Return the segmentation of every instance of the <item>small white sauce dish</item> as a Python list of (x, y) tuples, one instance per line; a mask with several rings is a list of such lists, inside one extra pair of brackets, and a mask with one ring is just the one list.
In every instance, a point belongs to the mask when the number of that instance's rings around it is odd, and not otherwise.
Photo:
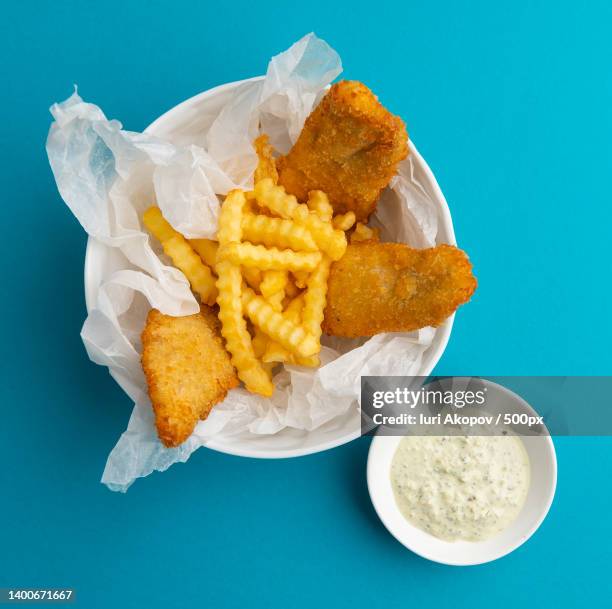
[[(555, 450), (551, 437), (547, 434), (540, 436), (521, 436), (522, 440), (529, 456), (531, 477), (529, 490), (523, 507), (517, 518), (504, 530), (489, 539), (475, 542), (442, 540), (427, 533), (410, 523), (402, 514), (397, 506), (391, 482), (391, 463), (402, 437), (388, 436), (375, 436), (370, 447), (367, 466), (367, 480), (370, 497), (380, 519), (391, 534), (408, 549), (425, 558), (443, 564), (458, 566), (478, 565), (501, 558), (525, 543), (538, 528), (547, 514), (552, 503), (556, 487), (557, 475), (557, 464)], [(485, 381), (489, 386), (489, 396), (492, 388), (504, 401), (511, 400), (514, 411), (535, 415), (534, 410), (521, 398), (509, 390), (489, 381)]]

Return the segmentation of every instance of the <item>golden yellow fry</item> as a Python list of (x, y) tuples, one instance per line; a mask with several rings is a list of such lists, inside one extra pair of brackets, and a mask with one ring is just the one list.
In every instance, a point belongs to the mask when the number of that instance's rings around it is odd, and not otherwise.
[(263, 273), (263, 279), (260, 285), (260, 291), (263, 297), (267, 299), (279, 292), (284, 292), (288, 278), (288, 272), (284, 270), (268, 270)]
[(299, 204), (293, 195), (288, 195), (281, 186), (276, 186), (271, 179), (267, 178), (256, 183), (254, 190), (258, 204), (269, 209), (283, 218), (292, 219), (299, 224), (303, 225), (311, 234), (318, 248), (329, 255), (334, 261), (340, 259), (346, 250), (347, 242), (343, 231), (335, 230), (330, 222), (325, 222), (316, 214), (310, 213), (307, 205)]
[(242, 279), (239, 267), (234, 265), (227, 261), (219, 261), (216, 268), (218, 276), (217, 285), (219, 293), (217, 300), (219, 307), (219, 318), (222, 324), (221, 332), (226, 342), (226, 346), (231, 355), (231, 360), (240, 378), (248, 390), (268, 397), (272, 395), (274, 388), (269, 376), (255, 356), (251, 339), (243, 314), (243, 308), (241, 296), (242, 290)]
[[(295, 363), (295, 357), (286, 349), (281, 345), (273, 340), (269, 340), (266, 346), (265, 352), (262, 358), (264, 362), (282, 362)], [(287, 319), (295, 324), (299, 324), (301, 320), (301, 313), (304, 301), (302, 295), (293, 299), (288, 305), (283, 315)], [(309, 357), (319, 357), (315, 355)]]
[(302, 220), (295, 220), (308, 229), (319, 249), (325, 253), (334, 261), (339, 260), (345, 253), (347, 246), (347, 240), (344, 232), (340, 230), (335, 230), (330, 222), (324, 222), (316, 214), (310, 214)]
[(156, 206), (152, 206), (145, 211), (143, 215), (143, 222), (148, 231), (161, 243), (179, 234), (164, 218), (160, 209)]
[[(269, 375), (255, 356), (251, 338), (243, 315), (242, 294), (243, 280), (239, 266), (221, 259), (217, 256), (216, 270), (218, 275), (217, 286), (218, 290), (219, 318), (221, 322), (221, 332), (226, 342), (226, 346), (231, 355), (232, 362), (240, 378), (248, 390), (266, 396), (271, 396), (274, 388)], [(241, 219), (246, 199), (242, 191), (235, 190), (229, 193), (221, 208), (218, 233), (219, 247), (237, 242), (241, 239)]]
[(247, 200), (244, 209), (245, 214), (261, 215), (265, 217), (276, 217), (269, 209), (261, 207), (256, 201), (254, 191), (249, 191), (245, 193), (245, 195)]
[(189, 243), (205, 263), (214, 270), (216, 264), (216, 260), (218, 247), (218, 242), (210, 239), (190, 239)]
[(245, 191), (245, 200), (246, 198), (245, 204), (243, 208), (243, 214), (250, 213), (258, 213), (259, 207), (257, 204), (254, 193), (253, 191)]
[(194, 292), (198, 294), (202, 302), (208, 305), (214, 304), (217, 296), (217, 291), (214, 278), (211, 270), (201, 259), (182, 235), (173, 229), (165, 219), (158, 207), (151, 207), (143, 214), (143, 221), (149, 232), (159, 240), (166, 255), (170, 257), (173, 263), (187, 278)]
[(308, 279), (310, 273), (306, 271), (297, 271), (293, 273), (295, 281), (296, 286), (300, 289), (305, 289)]
[(251, 243), (229, 243), (225, 245), (221, 245), (217, 255), (219, 259), (228, 260), (234, 264), (246, 267), (253, 267), (263, 270), (284, 269), (293, 271), (302, 270), (312, 270), (319, 264), (321, 257), (321, 252), (296, 252), (292, 250), (280, 250), (276, 248), (267, 248), (263, 246), (250, 244)]
[(215, 283), (215, 279), (210, 268), (204, 264), (200, 258), (189, 245), (182, 235), (178, 235), (166, 240), (162, 243), (163, 250), (172, 260), (175, 266), (185, 274), (194, 292), (198, 294), (202, 302), (210, 306), (215, 303), (217, 296), (217, 289)]
[(254, 191), (257, 202), (259, 205), (268, 209), (282, 218), (289, 219), (303, 219), (310, 214), (307, 206), (298, 203), (295, 196), (287, 194), (283, 187), (276, 186), (270, 178), (266, 178), (256, 183)]
[(256, 328), (252, 340), (252, 345), (254, 353), (257, 358), (261, 359), (265, 352), (269, 341), (268, 337), (258, 328)]
[(263, 297), (257, 295), (247, 287), (242, 293), (242, 301), (245, 312), (252, 322), (271, 338), (296, 355), (306, 357), (317, 353), (320, 348), (317, 340), (301, 326), (291, 322), (280, 313), (273, 310)]
[(280, 312), (282, 311), (282, 304), (285, 297), (285, 289), (288, 278), (288, 271), (278, 270), (268, 270), (263, 273), (263, 279), (260, 285), (260, 291), (263, 297), (265, 298), (275, 311)]
[(322, 191), (319, 190), (309, 191), (307, 205), (310, 210), (318, 215), (321, 220), (326, 221), (331, 221), (333, 213), (333, 209), (326, 194)]
[(353, 211), (348, 212), (334, 217), (332, 223), (335, 229), (346, 231), (350, 229), (355, 223), (356, 217)]
[(323, 321), (326, 299), (331, 261), (328, 257), (324, 257), (322, 261), (310, 275), (307, 284), (307, 289), (304, 295), (304, 307), (302, 313), (302, 323), (306, 330), (318, 340), (322, 334), (321, 325)]
[(273, 376), (273, 371), (277, 363), (273, 362), (264, 362), (263, 361), (262, 366), (271, 381)]
[[(307, 331), (319, 341), (322, 333), (321, 326), (323, 322), (331, 261), (326, 255), (318, 266), (310, 275), (307, 284), (307, 289), (303, 296), (304, 300), (304, 305), (302, 313), (302, 325)], [(319, 360), (318, 355), (295, 362), (302, 365), (309, 366), (315, 366), (319, 364)]]
[(307, 367), (315, 368), (320, 366), (320, 358), (318, 354), (306, 357), (294, 357), (291, 363), (302, 366)]
[(276, 342), (269, 339), (262, 357), (264, 365), (268, 363), (281, 363), (290, 361), (291, 355), (289, 351)]
[(278, 312), (282, 312), (283, 308), (283, 303), (285, 296), (284, 290), (274, 293), (266, 299), (267, 301), (274, 310)]
[(269, 139), (267, 135), (261, 135), (255, 140), (253, 144), (259, 159), (257, 167), (255, 171), (254, 180), (256, 183), (262, 179), (269, 178), (276, 184), (278, 180), (278, 175), (275, 160), (273, 156), (273, 148), (269, 143)]
[(300, 290), (293, 279), (293, 275), (292, 274), (288, 276), (288, 280), (285, 289), (285, 293), (287, 298), (292, 299), (297, 296), (300, 292)]
[(239, 190), (232, 190), (226, 197), (221, 207), (218, 223), (218, 228), (217, 239), (220, 246), (232, 242), (239, 242), (242, 237), (242, 230), (241, 228), (243, 209), (246, 202), (246, 198), (243, 191)]
[(286, 308), (285, 313), (289, 319), (295, 323), (301, 323), (301, 318), (302, 312), (304, 305), (304, 294), (300, 294), (300, 295), (293, 298)]
[(311, 234), (307, 229), (290, 220), (246, 213), (242, 219), (243, 239), (253, 243), (259, 243), (270, 247), (275, 246), (283, 249), (288, 248), (299, 251), (314, 251), (318, 249)]
[(262, 272), (258, 269), (253, 267), (249, 267), (243, 266), (241, 269), (242, 274), (248, 285), (255, 290), (259, 290), (262, 279)]
[(368, 241), (372, 241), (379, 242), (379, 228), (371, 228), (366, 225), (362, 223), (357, 223), (353, 232), (350, 237), (350, 242), (353, 243)]

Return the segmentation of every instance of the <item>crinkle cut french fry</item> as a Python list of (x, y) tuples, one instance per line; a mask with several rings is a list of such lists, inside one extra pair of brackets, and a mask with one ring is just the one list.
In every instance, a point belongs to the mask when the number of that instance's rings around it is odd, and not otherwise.
[(288, 276), (288, 272), (281, 270), (271, 270), (263, 272), (263, 279), (260, 285), (260, 291), (263, 297), (265, 298), (275, 311), (280, 312), (282, 311), (282, 304), (285, 297), (285, 288), (287, 284)]
[(319, 354), (315, 354), (307, 357), (293, 357), (291, 363), (301, 366), (313, 368), (320, 366), (320, 358)]
[[(243, 282), (240, 267), (222, 259), (217, 256), (216, 268), (218, 277), (217, 286), (219, 293), (217, 300), (219, 307), (219, 318), (221, 322), (221, 332), (226, 342), (226, 346), (232, 357), (232, 362), (239, 376), (249, 391), (266, 396), (272, 396), (274, 388), (269, 375), (255, 356), (251, 339), (243, 314), (242, 294)], [(246, 200), (243, 191), (235, 191), (229, 193), (222, 206), (219, 221), (218, 239), (221, 246), (238, 242), (241, 237), (241, 220), (243, 208)]]
[(283, 290), (271, 295), (266, 299), (272, 308), (277, 312), (282, 312), (283, 307), (283, 303), (285, 295)]
[(309, 213), (308, 207), (298, 203), (295, 196), (287, 194), (283, 187), (276, 186), (271, 179), (267, 178), (259, 181), (255, 185), (254, 191), (256, 199), (259, 205), (268, 209), (282, 218), (289, 219), (304, 219)]
[[(322, 332), (321, 327), (324, 315), (329, 274), (331, 265), (331, 260), (325, 256), (320, 264), (310, 275), (307, 284), (307, 288), (304, 294), (304, 306), (302, 312), (302, 326), (319, 341)], [(318, 366), (320, 362), (318, 354), (304, 358), (296, 358), (296, 363), (303, 366), (314, 367)]]
[(217, 290), (211, 269), (205, 264), (183, 236), (172, 228), (170, 224), (165, 220), (159, 208), (151, 207), (143, 214), (143, 221), (148, 230), (160, 241), (165, 254), (169, 256), (174, 264), (187, 278), (194, 292), (198, 294), (202, 302), (208, 305), (214, 304), (217, 296)]
[(276, 366), (276, 362), (264, 362), (263, 361), (262, 366), (268, 376), (270, 380), (272, 380), (274, 367)]
[(251, 288), (255, 290), (259, 290), (262, 279), (262, 273), (258, 268), (242, 266), (241, 269), (242, 274), (247, 283)]
[(311, 356), (305, 357), (295, 357), (292, 363), (302, 366), (307, 367), (318, 367), (320, 364), (320, 358), (319, 353)]
[(260, 285), (260, 292), (267, 300), (271, 296), (281, 291), (284, 292), (288, 278), (288, 272), (283, 270), (270, 270), (264, 272), (262, 281)]
[(216, 262), (218, 246), (218, 242), (210, 239), (191, 239), (189, 242), (193, 248), (205, 263), (214, 270)]
[(338, 230), (347, 231), (355, 224), (356, 218), (354, 212), (350, 211), (348, 212), (334, 217), (332, 223), (334, 228)]
[(301, 322), (301, 317), (304, 305), (304, 295), (300, 294), (291, 300), (286, 309), (284, 313), (290, 320), (297, 324)]
[(268, 339), (264, 352), (262, 355), (262, 360), (264, 364), (269, 363), (281, 363), (290, 361), (292, 355), (283, 346), (276, 342)]
[(152, 206), (145, 211), (143, 215), (143, 221), (148, 231), (161, 243), (166, 240), (179, 234), (164, 218), (160, 209), (156, 206)]
[(323, 321), (326, 299), (331, 261), (328, 257), (324, 257), (322, 261), (314, 271), (310, 275), (307, 284), (307, 288), (304, 294), (304, 307), (302, 313), (302, 322), (305, 329), (318, 340), (322, 334), (321, 325)]
[(232, 190), (226, 197), (221, 207), (218, 223), (218, 228), (217, 239), (220, 246), (232, 242), (239, 242), (242, 237), (242, 230), (241, 226), (242, 220), (243, 210), (246, 200), (244, 192), (240, 190)]
[(292, 299), (297, 296), (300, 292), (300, 291), (293, 278), (292, 273), (288, 278), (285, 290), (286, 297)]
[(271, 247), (288, 248), (299, 251), (314, 251), (318, 249), (313, 237), (307, 229), (291, 220), (247, 213), (243, 217), (242, 221), (243, 239), (252, 243), (261, 244)]
[(306, 287), (310, 272), (304, 271), (297, 271), (293, 273), (295, 280), (296, 285), (299, 289), (303, 289)]
[(269, 139), (267, 135), (263, 134), (256, 138), (253, 144), (259, 160), (255, 171), (254, 180), (256, 183), (262, 179), (269, 178), (276, 184), (278, 180), (278, 174), (275, 160), (273, 156), (273, 148), (269, 143)]
[(379, 228), (371, 228), (366, 225), (362, 223), (357, 223), (353, 232), (350, 237), (350, 242), (353, 243), (368, 241), (372, 241), (379, 242)]
[(200, 257), (193, 250), (188, 243), (181, 235), (177, 235), (166, 240), (162, 243), (163, 250), (172, 260), (175, 266), (184, 273), (191, 285), (192, 289), (199, 295), (202, 302), (210, 306), (215, 303), (217, 296), (217, 289), (215, 283), (215, 279), (210, 268), (204, 264)]
[(301, 326), (293, 323), (272, 308), (263, 297), (257, 295), (247, 287), (242, 293), (242, 299), (244, 310), (254, 325), (258, 327), (272, 339), (279, 343), (292, 353), (304, 357), (317, 353), (320, 348), (317, 340)]
[(322, 221), (316, 214), (310, 214), (302, 220), (295, 220), (308, 229), (318, 247), (334, 261), (338, 260), (344, 255), (347, 245), (346, 237), (343, 231), (334, 229), (331, 223)]
[(225, 245), (221, 245), (218, 254), (219, 259), (228, 260), (234, 264), (246, 267), (254, 267), (264, 271), (276, 269), (296, 271), (301, 270), (313, 270), (321, 260), (321, 252), (296, 252), (292, 250), (281, 250), (244, 242), (242, 243), (229, 243)]
[(335, 230), (330, 222), (325, 222), (316, 214), (310, 212), (307, 205), (299, 204), (294, 196), (288, 195), (282, 187), (274, 185), (271, 179), (264, 179), (257, 183), (254, 190), (258, 203), (284, 218), (291, 219), (307, 228), (311, 234), (318, 248), (329, 255), (334, 261), (340, 259), (346, 250), (347, 245), (346, 238), (343, 231)]
[[(265, 352), (262, 358), (264, 362), (274, 362), (278, 363), (283, 362), (294, 363), (295, 357), (286, 349), (281, 345), (273, 340), (269, 340), (266, 346)], [(301, 320), (301, 313), (304, 301), (302, 296), (298, 296), (291, 301), (283, 314), (285, 318), (294, 323), (299, 324)], [(313, 358), (318, 356), (309, 356)]]
[(258, 328), (256, 328), (252, 340), (252, 345), (254, 353), (257, 358), (262, 358), (266, 350), (267, 346), (269, 342), (269, 338)]
[(333, 209), (326, 194), (319, 190), (309, 191), (307, 205), (310, 210), (318, 215), (321, 220), (326, 221), (331, 221), (333, 213)]
[(231, 355), (232, 363), (236, 369), (239, 377), (244, 383), (248, 390), (268, 397), (272, 395), (274, 388), (269, 376), (255, 356), (251, 339), (243, 314), (243, 308), (241, 296), (242, 288), (242, 279), (239, 267), (225, 261), (219, 261), (216, 266), (218, 275), (217, 286), (219, 293), (217, 300), (219, 307), (219, 318), (221, 322), (221, 332), (226, 342), (226, 346)]

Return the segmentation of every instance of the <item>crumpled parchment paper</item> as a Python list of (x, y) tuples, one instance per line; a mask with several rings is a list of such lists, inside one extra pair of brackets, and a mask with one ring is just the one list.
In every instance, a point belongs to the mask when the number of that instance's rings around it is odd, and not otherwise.
[[(311, 33), (271, 60), (264, 79), (245, 81), (212, 107), (193, 132), (164, 140), (150, 134), (125, 131), (117, 120), (108, 120), (100, 108), (82, 100), (76, 92), (64, 102), (51, 106), (53, 119), (47, 142), (48, 156), (61, 196), (90, 236), (100, 243), (105, 261), (96, 278), (95, 293), (81, 336), (91, 360), (105, 367), (136, 404), (128, 426), (109, 456), (102, 480), (110, 489), (125, 491), (135, 479), (187, 459), (191, 453), (210, 439), (235, 434), (275, 434), (287, 427), (310, 431), (358, 406), (361, 375), (419, 375), (422, 355), (430, 344), (435, 331), (429, 327), (415, 333), (378, 335), (364, 342), (325, 338), (320, 369), (286, 368), (275, 376), (276, 390), (271, 400), (250, 394), (243, 389), (232, 390), (223, 403), (216, 405), (208, 419), (199, 423), (190, 439), (179, 448), (167, 449), (158, 440), (140, 361), (140, 336), (148, 310), (152, 307), (172, 316), (194, 314), (200, 309), (183, 274), (171, 266), (139, 222), (143, 211), (156, 202), (169, 222), (187, 237), (214, 237), (220, 201), (218, 197), (237, 187), (250, 188), (257, 158), (251, 144), (261, 131), (269, 134), (273, 145), (281, 152), (287, 152), (328, 84), (341, 73), (340, 57), (324, 42)], [(379, 206), (373, 223), (382, 227), (383, 240), (403, 241), (419, 247), (434, 246), (437, 230), (437, 209), (413, 175), (411, 158), (403, 162)]]

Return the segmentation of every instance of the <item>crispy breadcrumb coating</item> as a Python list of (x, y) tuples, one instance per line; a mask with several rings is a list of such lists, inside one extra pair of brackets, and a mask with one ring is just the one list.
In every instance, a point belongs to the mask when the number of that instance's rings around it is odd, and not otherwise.
[(334, 85), (307, 119), (297, 141), (287, 156), (278, 159), (279, 183), (300, 200), (305, 201), (309, 191), (319, 189), (327, 194), (336, 214), (354, 211), (358, 221), (365, 221), (374, 210), (381, 192), (396, 173), (398, 163), (408, 155), (408, 137), (403, 121), (386, 110), (366, 86), (356, 81), (343, 81)]
[(443, 245), (427, 249), (414, 249), (404, 244), (364, 242), (349, 245), (345, 255), (331, 266), (323, 331), (329, 335), (349, 337), (371, 336), (383, 332), (407, 332), (427, 326), (438, 326), (462, 304), (469, 300), (478, 284), (472, 273), (472, 266), (466, 254), (455, 246)]
[(178, 446), (190, 436), (198, 420), (207, 418), (213, 406), (224, 399), (229, 389), (238, 386), (238, 379), (220, 335), (220, 323), (213, 308), (203, 305), (199, 314), (181, 317), (166, 316), (154, 308), (149, 312), (145, 328), (142, 334), (142, 364), (146, 376), (150, 398), (153, 406), (159, 438), (168, 447)]

